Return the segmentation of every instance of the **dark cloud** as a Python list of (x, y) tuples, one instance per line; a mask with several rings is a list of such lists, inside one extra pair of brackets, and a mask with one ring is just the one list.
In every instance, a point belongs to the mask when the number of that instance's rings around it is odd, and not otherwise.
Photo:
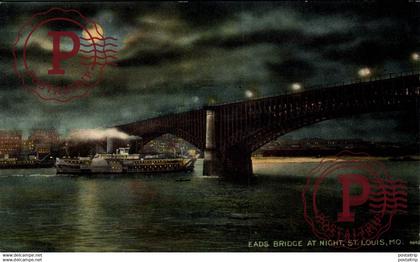
[(194, 27), (211, 27), (215, 25), (223, 22), (230, 18), (241, 6), (241, 4), (224, 3), (210, 2), (204, 2), (198, 3), (193, 2), (186, 4), (177, 4), (180, 14), (182, 18), (190, 23)]
[(291, 30), (265, 30), (261, 31), (246, 33), (239, 33), (235, 35), (223, 37), (224, 36), (216, 36), (212, 38), (205, 39), (205, 38), (198, 42), (197, 44), (201, 44), (207, 46), (218, 46), (223, 48), (232, 49), (245, 46), (249, 46), (262, 43), (279, 44), (295, 43), (297, 44), (301, 43), (305, 40), (302, 32)]
[(313, 77), (316, 71), (315, 66), (311, 63), (305, 60), (299, 59), (289, 59), (279, 63), (268, 63), (267, 66), (272, 73), (273, 77), (279, 77), (286, 80), (286, 81), (293, 82), (305, 80)]
[(321, 50), (331, 48), (333, 49), (342, 46), (340, 45), (345, 45), (353, 41), (357, 37), (354, 33), (348, 32), (332, 32), (334, 33), (329, 33), (321, 36), (317, 36), (306, 38), (304, 38), (302, 43), (301, 44), (306, 48), (304, 49), (317, 50)]
[[(53, 3), (58, 7), (75, 9), (101, 24), (107, 36), (118, 37), (118, 58), (114, 67), (107, 68), (100, 85), (93, 89), (89, 97), (66, 104), (50, 104), (36, 98), (22, 88), (11, 67), (13, 59), (11, 48), (19, 28), (33, 13), (47, 10), (54, 5), (48, 2), (0, 3), (0, 68), (2, 72), (0, 87), (1, 110), (0, 115), (0, 128), (17, 128), (28, 129), (39, 126), (53, 126), (65, 131), (71, 128), (111, 126), (149, 117), (196, 108), (212, 100), (224, 102), (246, 99), (245, 92), (250, 89), (256, 96), (280, 94), (289, 90), (291, 82), (304, 82), (305, 86), (328, 82), (340, 82), (357, 77), (359, 67), (368, 66), (374, 68), (376, 73), (407, 71), (417, 66), (408, 59), (412, 52), (420, 52), (420, 4), (394, 2), (385, 4), (377, 2), (289, 2), (161, 2), (79, 2)], [(371, 114), (361, 117), (329, 121), (322, 125), (318, 131), (312, 128), (302, 129), (297, 135), (311, 136), (317, 132), (327, 135), (336, 135), (339, 127), (340, 134), (357, 137), (373, 134), (384, 138), (391, 134), (396, 139), (410, 133), (414, 125), (402, 120), (401, 115), (379, 115)], [(51, 46), (45, 39), (34, 37), (30, 47), (31, 61), (40, 71), (45, 71), (49, 66), (51, 58)], [(374, 132), (387, 126), (391, 128), (386, 132)], [(72, 82), (72, 77), (63, 82)]]
[(324, 55), (327, 59), (335, 61), (341, 61), (347, 63), (353, 63), (357, 65), (363, 65), (372, 66), (383, 65), (386, 61), (393, 60), (400, 61), (407, 60), (411, 52), (417, 48), (417, 41), (406, 31), (401, 30), (396, 27), (391, 27), (388, 32), (381, 32), (375, 35), (361, 36), (357, 38), (359, 40), (355, 44), (347, 45), (344, 43), (330, 47), (324, 51)]
[(141, 50), (132, 55), (128, 58), (117, 61), (116, 64), (121, 67), (130, 67), (143, 66), (158, 65), (162, 63), (176, 62), (182, 59), (185, 54), (185, 50), (175, 49), (163, 49), (150, 51)]

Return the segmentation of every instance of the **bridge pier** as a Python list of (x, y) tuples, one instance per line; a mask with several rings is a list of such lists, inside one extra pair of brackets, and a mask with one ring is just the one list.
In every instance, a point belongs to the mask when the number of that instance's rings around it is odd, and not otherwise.
[(215, 111), (210, 109), (206, 110), (206, 131), (205, 148), (204, 152), (203, 175), (206, 176), (220, 176), (223, 171), (221, 166), (221, 162), (218, 156), (218, 153), (216, 149), (215, 124)]
[(227, 153), (222, 156), (217, 149), (216, 142), (216, 120), (215, 111), (211, 109), (206, 109), (206, 135), (204, 157), (203, 176), (222, 176), (229, 180), (248, 182), (253, 176), (251, 154), (243, 148), (239, 146), (232, 148)]
[(252, 161), (251, 157), (251, 153), (247, 153), (247, 151), (242, 148), (238, 147), (230, 150), (223, 162), (224, 170), (224, 176), (228, 179), (234, 181), (241, 182), (245, 182), (249, 183), (254, 179)]
[(416, 130), (416, 142), (419, 146), (420, 142), (420, 99), (418, 98), (416, 98), (415, 101), (415, 112)]
[(203, 173), (204, 176), (221, 176), (223, 173), (223, 168), (219, 159), (216, 152), (213, 150), (208, 150), (206, 149), (204, 153)]

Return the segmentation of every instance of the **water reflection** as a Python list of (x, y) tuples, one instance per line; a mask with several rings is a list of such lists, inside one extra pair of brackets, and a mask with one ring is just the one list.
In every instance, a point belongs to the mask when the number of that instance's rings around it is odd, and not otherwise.
[[(0, 250), (5, 251), (233, 251), (248, 251), (248, 241), (259, 240), (289, 240), (314, 238), (304, 220), (300, 197), (307, 173), (316, 163), (292, 163), (253, 165), (258, 177), (258, 183), (252, 186), (236, 185), (201, 176), (201, 163), (198, 163), (195, 174), (173, 174), (119, 178), (56, 177), (53, 170), (0, 170)], [(419, 217), (419, 197), (410, 197), (409, 202), (409, 214), (396, 219), (386, 237), (391, 238), (416, 239)], [(418, 196), (418, 163), (394, 163), (388, 167), (391, 174), (403, 177), (409, 181), (410, 191), (408, 196)], [(254, 250), (263, 251), (268, 249)]]

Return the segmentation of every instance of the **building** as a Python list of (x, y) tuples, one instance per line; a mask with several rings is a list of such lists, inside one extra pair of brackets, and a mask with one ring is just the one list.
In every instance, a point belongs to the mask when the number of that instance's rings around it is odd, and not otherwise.
[(23, 139), (22, 142), (22, 149), (21, 151), (23, 155), (28, 155), (32, 154), (35, 150), (35, 149), (34, 145), (32, 141), (28, 139)]
[(60, 141), (60, 137), (58, 133), (55, 129), (33, 129), (30, 134), (28, 139), (28, 143), (32, 143), (35, 152), (39, 155), (45, 155), (49, 154), (53, 151), (58, 148)]
[(21, 151), (22, 147), (22, 133), (23, 132), (14, 130), (15, 131), (1, 130), (0, 131), (0, 157), (4, 158), (13, 157), (18, 157)]
[(42, 142), (54, 144), (58, 144), (60, 139), (60, 137), (56, 129), (33, 129), (30, 134), (28, 139), (34, 142), (35, 143), (40, 143)]
[(381, 142), (367, 141), (360, 139), (324, 139), (314, 137), (316, 138), (306, 138), (298, 140), (292, 140), (278, 139), (263, 146), (252, 154), (255, 156), (317, 156), (336, 155), (344, 150), (359, 153), (363, 153), (375, 156), (392, 156), (418, 154), (418, 144), (414, 143)]

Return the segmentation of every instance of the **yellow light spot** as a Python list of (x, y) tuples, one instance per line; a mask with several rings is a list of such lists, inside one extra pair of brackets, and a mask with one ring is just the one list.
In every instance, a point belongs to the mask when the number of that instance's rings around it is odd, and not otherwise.
[(297, 91), (301, 90), (302, 88), (302, 84), (300, 83), (293, 83), (291, 86), (292, 90)]
[(361, 77), (369, 77), (372, 73), (371, 69), (366, 67), (365, 68), (361, 68), (358, 72), (358, 75)]
[(103, 38), (104, 36), (104, 31), (102, 27), (98, 24), (89, 24), (87, 28), (83, 31), (82, 35), (83, 37), (88, 39), (96, 37), (99, 38)]
[(254, 95), (254, 93), (250, 90), (246, 90), (245, 92), (245, 96), (248, 98), (252, 98)]

